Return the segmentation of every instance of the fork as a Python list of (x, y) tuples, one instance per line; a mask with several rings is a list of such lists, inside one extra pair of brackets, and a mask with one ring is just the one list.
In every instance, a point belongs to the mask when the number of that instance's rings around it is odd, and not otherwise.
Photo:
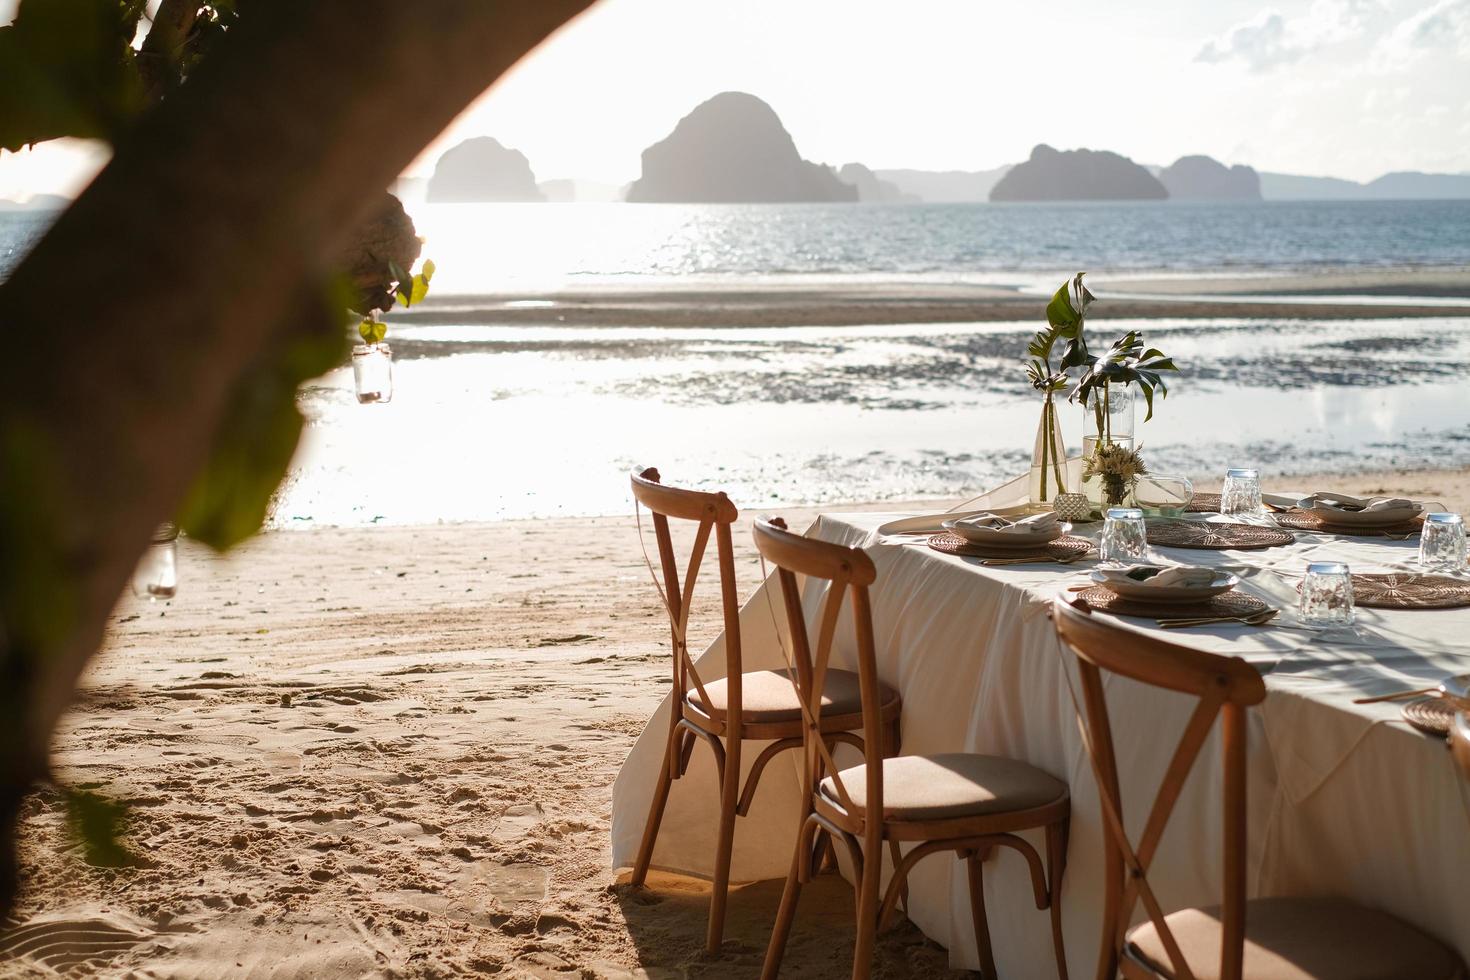
[(986, 559), (980, 563), (984, 566), (998, 566), (1042, 563), (1067, 565), (1095, 556), (1095, 551), (1090, 551), (1071, 557), (1058, 558), (1046, 557), (1037, 557)]
[(1178, 618), (1162, 618), (1157, 620), (1157, 625), (1166, 629), (1183, 628), (1196, 626), (1235, 623), (1256, 626), (1265, 625), (1277, 616), (1278, 610), (1268, 609), (1248, 616), (1229, 616)]

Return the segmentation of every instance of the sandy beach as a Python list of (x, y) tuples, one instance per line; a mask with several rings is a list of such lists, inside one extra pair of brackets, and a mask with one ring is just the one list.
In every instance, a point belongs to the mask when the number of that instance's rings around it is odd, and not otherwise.
[[(266, 533), (223, 559), (189, 544), (182, 553), (180, 592), (168, 603), (122, 598), (101, 654), (56, 742), (57, 779), (103, 792), (127, 804), (131, 867), (92, 868), (68, 840), (56, 796), (39, 791), (26, 809), (23, 832), (24, 895), (14, 928), (0, 940), (0, 963), (6, 976), (43, 977), (62, 971), (117, 977), (749, 977), (758, 970), (780, 883), (751, 884), (734, 895), (726, 951), (712, 958), (702, 951), (707, 891), (701, 882), (657, 876), (647, 890), (630, 891), (609, 864), (608, 825), (613, 778), (638, 731), (668, 687), (666, 630), (630, 515), (619, 517)], [(852, 901), (845, 883), (828, 877), (815, 886), (825, 900), (806, 902), (786, 961), (792, 977), (846, 977)], [(1333, 477), (1333, 488), (1430, 496), (1462, 511), (1470, 507), (1470, 470)], [(878, 976), (947, 977), (945, 952), (905, 923), (880, 940)], [(760, 568), (743, 528), (735, 536), (742, 596), (759, 584)], [(690, 644), (700, 646), (715, 633), (715, 592), (702, 593)], [(869, 506), (914, 513), (945, 509), (932, 501)], [(800, 522), (811, 509), (750, 508), (747, 517), (774, 510)]]

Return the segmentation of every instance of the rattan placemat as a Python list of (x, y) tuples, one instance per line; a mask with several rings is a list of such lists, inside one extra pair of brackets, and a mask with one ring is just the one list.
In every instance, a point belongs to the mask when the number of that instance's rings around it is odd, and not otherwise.
[(1352, 578), (1354, 604), (1363, 607), (1395, 609), (1444, 609), (1470, 606), (1470, 582), (1445, 576), (1408, 573), (1376, 574), (1363, 574), (1353, 573)]
[(1192, 521), (1155, 521), (1147, 523), (1147, 540), (1150, 545), (1170, 547), (1213, 550), (1257, 550), (1288, 544), (1295, 540), (1289, 532), (1278, 529), (1245, 524)]
[(1221, 505), (1221, 493), (1195, 493), (1185, 512), (1198, 513), (1218, 513)]
[(1370, 528), (1327, 524), (1318, 515), (1303, 511), (1292, 510), (1272, 516), (1278, 525), (1298, 530), (1358, 537), (1389, 537), (1404, 538), (1422, 531), (1422, 520), (1417, 518), (1410, 521), (1382, 528)]
[(1444, 699), (1437, 697), (1423, 697), (1404, 704), (1401, 709), (1404, 718), (1409, 724), (1425, 733), (1447, 737), (1455, 711), (1454, 707)]
[(972, 543), (952, 532), (945, 532), (931, 536), (928, 540), (929, 547), (942, 553), (972, 557), (995, 559), (1024, 558), (1049, 558), (1059, 560), (1074, 560), (1080, 558), (1093, 548), (1095, 544), (1087, 539), (1070, 535), (1064, 535), (1040, 547), (996, 547)]
[(1123, 615), (1162, 618), (1180, 618), (1201, 616), (1245, 617), (1257, 614), (1269, 608), (1268, 604), (1255, 596), (1233, 590), (1196, 602), (1147, 602), (1131, 598), (1125, 598), (1101, 586), (1095, 586), (1078, 593), (1078, 598), (1086, 602), (1093, 610)]

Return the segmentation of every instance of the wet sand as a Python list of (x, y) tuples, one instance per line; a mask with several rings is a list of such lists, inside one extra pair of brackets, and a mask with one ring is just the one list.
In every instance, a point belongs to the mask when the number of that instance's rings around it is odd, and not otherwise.
[[(414, 310), (394, 312), (388, 320), (401, 324), (719, 327), (724, 326), (830, 326), (1035, 320), (1046, 297), (1016, 286), (941, 282), (854, 284), (834, 285), (815, 283), (755, 286), (665, 283), (650, 287), (560, 289), (555, 295), (524, 293), (436, 296)], [(1138, 318), (1196, 319), (1222, 317), (1350, 319), (1368, 317), (1470, 316), (1470, 268), (1334, 271), (1308, 275), (1189, 276), (1140, 279), (1098, 272), (1090, 281), (1101, 299), (1089, 313), (1095, 319)], [(1376, 297), (1372, 303), (1354, 297)]]
[[(780, 890), (776, 881), (751, 885), (735, 894), (726, 950), (714, 958), (702, 953), (707, 891), (701, 882), (663, 877), (634, 892), (608, 864), (611, 786), (623, 757), (669, 684), (666, 626), (629, 516), (394, 528), (328, 529), (263, 534), (224, 559), (186, 545), (179, 594), (167, 603), (124, 597), (113, 617), (106, 646), (56, 741), (56, 773), (67, 784), (93, 787), (127, 804), (132, 867), (93, 868), (67, 839), (55, 794), (40, 791), (27, 804), (23, 825), (24, 893), (16, 928), (0, 938), (0, 975), (49, 978), (57, 970), (116, 977), (339, 977), (744, 978), (757, 973)], [(806, 893), (785, 975), (823, 980), (847, 977), (852, 910), (846, 883), (828, 876)], [(1431, 496), (1463, 511), (1470, 507), (1470, 470), (1292, 481), (1293, 485)], [(946, 977), (946, 953), (906, 923), (880, 939), (878, 977)], [(695, 610), (690, 643), (700, 647), (717, 629), (717, 592), (704, 589)], [(744, 527), (735, 534), (742, 596), (759, 584), (759, 568)], [(877, 505), (876, 510), (942, 510), (929, 502)], [(799, 522), (813, 511), (774, 508)]]

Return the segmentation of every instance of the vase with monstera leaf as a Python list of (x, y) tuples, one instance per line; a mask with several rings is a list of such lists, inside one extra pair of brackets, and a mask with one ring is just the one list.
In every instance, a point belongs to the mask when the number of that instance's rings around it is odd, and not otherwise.
[(1083, 406), (1084, 424), (1082, 490), (1098, 510), (1130, 502), (1134, 481), (1147, 471), (1135, 442), (1136, 395), (1141, 394), (1146, 404), (1145, 422), (1152, 418), (1156, 394), (1162, 400), (1168, 392), (1161, 373), (1179, 370), (1172, 359), (1156, 348), (1146, 348), (1141, 333), (1132, 330), (1116, 341), (1102, 356), (1084, 355), (1086, 370), (1069, 397)]
[[(1086, 349), (1082, 336), (1086, 308), (1093, 298), (1083, 284), (1083, 273), (1078, 273), (1059, 287), (1046, 308), (1048, 327), (1035, 334), (1028, 346), (1026, 371), (1029, 383), (1043, 398), (1042, 411), (1033, 450), (1028, 488), (1031, 509), (1038, 511), (1051, 510), (1057, 497), (1069, 490), (1067, 452), (1056, 404), (1056, 395), (1065, 390), (1069, 382), (1067, 370), (1085, 364)], [(1056, 355), (1056, 345), (1066, 341), (1060, 355)]]
[[(360, 404), (384, 404), (390, 402), (393, 394), (392, 350), (385, 340), (388, 325), (381, 320), (382, 310), (376, 309), (361, 317), (357, 330), (364, 343), (353, 346), (352, 361), (356, 397)], [(393, 295), (404, 307), (409, 307), (421, 301), (427, 294), (436, 267), (431, 260), (425, 260), (418, 274), (410, 274), (391, 261), (388, 265), (394, 278)]]

